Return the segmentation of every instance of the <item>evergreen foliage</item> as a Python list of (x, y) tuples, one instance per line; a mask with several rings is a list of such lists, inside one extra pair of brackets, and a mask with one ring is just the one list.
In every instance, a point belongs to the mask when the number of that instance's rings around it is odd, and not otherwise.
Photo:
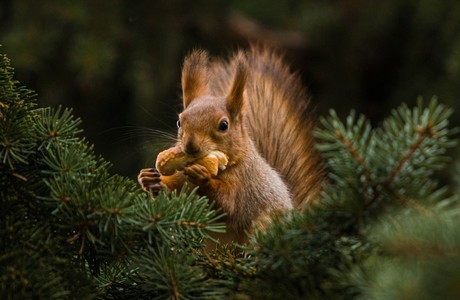
[[(300, 299), (304, 298), (325, 299), (347, 299), (359, 297), (403, 299), (412, 298), (402, 294), (386, 293), (385, 287), (376, 292), (372, 288), (373, 281), (366, 276), (351, 276), (361, 268), (374, 273), (376, 285), (380, 283), (378, 276), (398, 277), (398, 268), (387, 267), (391, 275), (381, 273), (380, 265), (371, 267), (369, 261), (383, 260), (383, 251), (381, 239), (385, 236), (393, 243), (404, 248), (402, 241), (409, 241), (430, 228), (433, 214), (447, 211), (451, 214), (458, 210), (456, 198), (449, 198), (445, 188), (439, 188), (431, 176), (435, 170), (442, 168), (448, 160), (446, 149), (455, 146), (456, 142), (450, 136), (459, 130), (448, 128), (448, 117), (452, 114), (452, 110), (432, 99), (426, 108), (420, 99), (417, 107), (410, 109), (405, 105), (400, 106), (383, 123), (382, 127), (373, 129), (365, 117), (351, 112), (344, 125), (333, 111), (321, 121), (323, 127), (316, 131), (318, 145), (326, 161), (330, 181), (325, 187), (321, 203), (299, 213), (293, 213), (278, 221), (265, 233), (260, 233), (255, 239), (256, 249), (253, 253), (256, 262), (254, 278), (245, 287), (245, 292), (257, 299)], [(407, 237), (398, 240), (389, 228), (386, 234), (373, 228), (378, 221), (396, 231), (397, 225), (396, 219), (401, 213), (406, 216)], [(455, 225), (438, 227), (438, 234), (455, 237), (458, 225), (457, 219)], [(446, 247), (444, 259), (453, 253), (458, 257), (458, 249)], [(445, 240), (432, 241), (432, 247), (444, 249)], [(406, 254), (393, 250), (396, 255), (410, 255), (413, 247), (408, 246)], [(428, 288), (422, 283), (417, 287), (421, 296)], [(444, 295), (451, 296), (456, 292), (452, 284), (449, 289)], [(418, 273), (409, 266), (401, 266), (406, 272)], [(394, 278), (394, 283), (404, 285), (400, 280)], [(440, 267), (436, 262), (425, 262)], [(451, 217), (449, 224), (456, 221)], [(424, 223), (422, 228), (418, 222)]]
[(13, 80), (13, 71), (6, 56), (2, 55), (0, 59), (0, 118), (1, 146), (0, 150), (1, 172), (1, 207), (0, 298), (5, 299), (90, 299), (96, 297), (126, 298), (131, 294), (136, 300), (141, 295), (163, 298), (198, 298), (217, 295), (221, 284), (206, 277), (205, 268), (193, 263), (208, 231), (220, 232), (225, 228), (217, 221), (222, 215), (211, 208), (206, 199), (197, 197), (194, 193), (162, 194), (154, 201), (139, 189), (133, 181), (107, 172), (110, 164), (94, 154), (93, 147), (80, 137), (79, 119), (73, 117), (70, 109), (35, 108), (34, 94)]
[(168, 194), (162, 193), (154, 200), (131, 180), (109, 172), (110, 164), (94, 153), (93, 147), (81, 136), (80, 119), (74, 117), (71, 109), (36, 108), (34, 94), (13, 80), (13, 71), (6, 56), (0, 55), (0, 205), (0, 299), (239, 299), (389, 299), (455, 299), (458, 293), (460, 232), (458, 196), (438, 184), (433, 175), (449, 161), (446, 150), (457, 145), (454, 136), (459, 130), (449, 128), (450, 109), (433, 99), (425, 106), (421, 99), (413, 109), (402, 104), (376, 129), (364, 116), (351, 112), (344, 124), (334, 111), (322, 120), (316, 134), (329, 176), (320, 201), (304, 210), (276, 216), (271, 226), (263, 231), (257, 231), (250, 246), (232, 245), (222, 246), (209, 253), (202, 251), (210, 232), (221, 232), (226, 229), (219, 221), (222, 216), (207, 200), (184, 190)]

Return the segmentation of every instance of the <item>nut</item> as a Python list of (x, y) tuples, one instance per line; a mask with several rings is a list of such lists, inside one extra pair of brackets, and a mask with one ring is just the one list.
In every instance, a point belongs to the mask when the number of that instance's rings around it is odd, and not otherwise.
[(188, 155), (184, 154), (178, 146), (175, 146), (159, 153), (157, 157), (156, 166), (157, 170), (163, 175), (168, 176), (173, 175), (177, 171), (183, 170), (187, 166), (196, 163), (206, 167), (214, 177), (218, 174), (219, 170), (225, 170), (228, 163), (228, 158), (223, 152), (219, 151), (212, 151), (206, 156), (202, 158), (197, 159)]

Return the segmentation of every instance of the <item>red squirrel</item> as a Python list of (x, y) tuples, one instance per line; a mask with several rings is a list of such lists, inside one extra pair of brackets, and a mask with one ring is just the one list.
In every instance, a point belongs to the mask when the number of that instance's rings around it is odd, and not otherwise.
[[(274, 212), (305, 207), (318, 196), (323, 178), (323, 173), (319, 156), (315, 148), (312, 132), (314, 125), (309, 104), (310, 98), (297, 75), (291, 72), (277, 52), (263, 47), (253, 47), (247, 51), (238, 51), (229, 61), (209, 59), (207, 51), (195, 50), (185, 58), (182, 71), (183, 112), (179, 114), (177, 142), (175, 146), (184, 156), (196, 159), (196, 163), (190, 164), (170, 176), (162, 175), (155, 169), (142, 169), (137, 179), (144, 189), (156, 194), (161, 189), (173, 190), (180, 189), (185, 182), (198, 187), (197, 194), (205, 196), (225, 213), (227, 233), (218, 237), (223, 242), (246, 243), (254, 225), (263, 226)], [(228, 157), (228, 165), (215, 175), (199, 160), (213, 151), (220, 151)]]

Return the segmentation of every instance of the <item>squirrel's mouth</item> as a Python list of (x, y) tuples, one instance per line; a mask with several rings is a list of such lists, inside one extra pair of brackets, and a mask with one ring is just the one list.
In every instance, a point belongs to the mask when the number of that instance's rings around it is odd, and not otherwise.
[(183, 144), (185, 143), (181, 142), (178, 146), (185, 156), (198, 160), (203, 158), (217, 151), (221, 152), (223, 152), (218, 149), (213, 147), (206, 147), (208, 146), (202, 144), (200, 145), (193, 145), (190, 143)]
[(182, 147), (180, 147), (181, 150), (184, 155), (190, 158), (197, 160), (205, 157), (207, 154), (206, 152), (200, 151), (195, 153), (191, 153)]

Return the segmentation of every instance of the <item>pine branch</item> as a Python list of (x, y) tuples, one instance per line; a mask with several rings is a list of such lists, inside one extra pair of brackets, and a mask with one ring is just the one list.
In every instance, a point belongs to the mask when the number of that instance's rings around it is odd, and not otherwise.
[(421, 130), (417, 130), (419, 134), (419, 135), (416, 141), (412, 144), (410, 146), (405, 155), (398, 161), (396, 165), (390, 172), (385, 180), (385, 185), (390, 186), (391, 184), (394, 180), (396, 176), (401, 170), (403, 166), (414, 154), (416, 150), (420, 150), (422, 142), (428, 137), (432, 137), (431, 130), (432, 124), (427, 124), (429, 125), (425, 128)]
[(32, 127), (32, 118), (28, 111), (35, 106), (35, 96), (33, 92), (23, 87), (19, 86), (17, 81), (13, 80), (13, 68), (11, 68), (9, 59), (4, 55), (0, 53), (0, 134), (1, 138), (0, 143), (0, 162), (8, 166), (12, 170), (23, 164), (27, 164), (27, 158), (31, 153), (34, 144), (32, 140), (25, 138)]
[(130, 265), (130, 271), (126, 271), (126, 275), (119, 278), (115, 281), (111, 281), (110, 284), (122, 289), (126, 292), (124, 299), (150, 299), (154, 297), (161, 299), (220, 299), (224, 297), (227, 291), (221, 287), (220, 282), (208, 279), (202, 267), (194, 264), (194, 258), (189, 253), (173, 251), (165, 247), (149, 247), (134, 258)]
[(420, 99), (418, 106), (411, 110), (404, 105), (394, 111), (391, 117), (386, 119), (382, 128), (372, 130), (363, 116), (356, 120), (354, 111), (348, 116), (346, 125), (342, 124), (333, 110), (328, 118), (322, 118), (323, 129), (318, 129), (316, 135), (320, 140), (319, 148), (327, 160), (333, 185), (326, 189), (329, 194), (339, 193), (340, 188), (352, 187), (356, 192), (354, 198), (363, 199), (362, 207), (364, 212), (371, 208), (378, 210), (381, 205), (374, 205), (389, 197), (396, 200), (395, 202), (423, 211), (423, 207), (415, 202), (435, 192), (436, 185), (429, 177), (434, 169), (438, 169), (445, 165), (446, 158), (445, 153), (446, 149), (456, 145), (456, 140), (451, 139), (452, 134), (458, 133), (458, 129), (448, 129), (448, 118), (453, 112), (433, 99), (426, 108)]
[[(368, 180), (370, 175), (370, 170), (366, 162), (368, 156), (367, 152), (372, 150), (373, 146), (372, 133), (370, 124), (362, 115), (357, 119), (354, 111), (352, 111), (347, 119), (346, 126), (340, 122), (338, 117), (335, 111), (331, 109), (329, 118), (320, 118), (321, 123), (325, 129), (317, 129), (314, 134), (320, 141), (318, 144), (318, 149), (323, 152), (324, 157), (330, 160), (332, 164), (330, 164), (331, 170), (341, 178), (343, 174), (347, 178), (348, 173), (354, 171), (362, 172)], [(345, 162), (346, 168), (341, 167), (345, 164), (338, 165), (334, 163), (338, 155)]]
[[(456, 145), (456, 140), (448, 140), (449, 137), (458, 132), (458, 128), (447, 130), (448, 122), (448, 117), (452, 114), (452, 110), (447, 108), (443, 105), (438, 103), (435, 97), (425, 109), (420, 98), (418, 102), (418, 106), (411, 111), (404, 104), (400, 109), (393, 111), (393, 118), (388, 119), (383, 126), (386, 128), (395, 127), (391, 123), (395, 122), (398, 125), (399, 133), (389, 130), (390, 138), (402, 139), (401, 137), (408, 138), (413, 141), (407, 145), (407, 151), (399, 159), (384, 181), (387, 186), (391, 185), (398, 174), (406, 167), (411, 164), (420, 162), (431, 157), (435, 158), (434, 163), (430, 163), (432, 167), (439, 168), (443, 165), (440, 159), (446, 148), (452, 147)], [(405, 135), (401, 136), (400, 131), (406, 131)], [(403, 124), (412, 124), (409, 126), (402, 127)]]
[(428, 215), (403, 212), (381, 221), (373, 229), (370, 235), (371, 239), (382, 246), (381, 255), (375, 256), (368, 260), (361, 269), (355, 269), (353, 276), (356, 283), (364, 293), (363, 297), (368, 298), (380, 297), (391, 294), (393, 298), (399, 299), (406, 298), (410, 295), (411, 298), (426, 298), (457, 299), (460, 259), (460, 246), (459, 223), (457, 215), (453, 215), (448, 211)]
[(62, 110), (62, 106), (58, 106), (57, 110), (50, 108), (37, 109), (38, 115), (36, 124), (34, 127), (36, 138), (42, 142), (38, 149), (41, 150), (42, 148), (49, 149), (53, 141), (57, 141), (58, 143), (75, 145), (82, 141), (76, 136), (83, 131), (77, 127), (81, 124), (80, 118), (74, 118), (72, 114), (72, 109), (67, 109)]
[(165, 193), (161, 193), (154, 201), (147, 199), (138, 200), (137, 219), (132, 221), (134, 226), (141, 230), (137, 233), (145, 236), (149, 243), (161, 240), (169, 240), (172, 244), (182, 243), (185, 236), (191, 237), (187, 242), (195, 241), (195, 244), (205, 237), (209, 238), (205, 231), (214, 232), (224, 232), (225, 228), (223, 224), (216, 222), (224, 216), (217, 211), (213, 211), (206, 198), (196, 196), (194, 192), (187, 194), (185, 186), (182, 191), (178, 193), (174, 192), (169, 196)]
[[(99, 289), (113, 295), (133, 291), (133, 297), (137, 299), (146, 295), (158, 295), (161, 286), (146, 284), (145, 279), (152, 278), (162, 279), (164, 284), (169, 284), (169, 295), (178, 298), (203, 296), (214, 298), (222, 293), (217, 291), (221, 286), (208, 278), (202, 267), (192, 265), (197, 258), (193, 249), (201, 248), (210, 231), (221, 232), (225, 230), (224, 224), (218, 222), (223, 215), (213, 209), (206, 199), (198, 197), (193, 193), (163, 194), (154, 201), (131, 180), (108, 173), (109, 163), (94, 154), (93, 146), (80, 137), (80, 119), (74, 118), (70, 109), (56, 108), (34, 109), (32, 105), (20, 97), (32, 96), (20, 88), (12, 80), (12, 69), (8, 67), (8, 62), (3, 55), (0, 61), (0, 173), (2, 187), (0, 219), (1, 247), (0, 256), (0, 271), (7, 276), (0, 276), (0, 295), (10, 298), (15, 294), (30, 298), (31, 294), (17, 294), (16, 287), (29, 291), (35, 296), (48, 299), (69, 297), (89, 299), (91, 295), (96, 295), (94, 284), (84, 283), (94, 277), (105, 278), (103, 272), (110, 272), (113, 266), (121, 266), (127, 273), (109, 282), (105, 281), (106, 286)], [(135, 272), (129, 270), (138, 257), (142, 261)], [(134, 289), (127, 283), (140, 285)], [(21, 261), (22, 256), (29, 257)]]
[(365, 162), (363, 158), (358, 151), (353, 145), (349, 138), (345, 138), (341, 132), (337, 131), (336, 133), (337, 137), (340, 141), (345, 147), (351, 155), (361, 167), (364, 171), (364, 176), (365, 174), (366, 181), (370, 181), (370, 171)]

